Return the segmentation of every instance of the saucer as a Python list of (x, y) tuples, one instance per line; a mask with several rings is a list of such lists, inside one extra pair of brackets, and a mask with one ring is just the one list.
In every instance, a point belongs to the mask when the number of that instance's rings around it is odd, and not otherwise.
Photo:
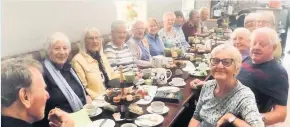
[(164, 107), (162, 112), (158, 113), (156, 113), (152, 111), (152, 107), (150, 106), (148, 106), (147, 109), (148, 112), (152, 114), (157, 114), (161, 115), (167, 113), (169, 110), (170, 109), (166, 106)]
[(102, 109), (101, 108), (97, 108), (96, 112), (93, 112), (95, 113), (87, 116), (91, 117), (94, 117), (100, 115), (102, 113)]
[(186, 82), (181, 83), (177, 84), (173, 84), (172, 82), (169, 82), (169, 85), (177, 87), (181, 87), (186, 85)]

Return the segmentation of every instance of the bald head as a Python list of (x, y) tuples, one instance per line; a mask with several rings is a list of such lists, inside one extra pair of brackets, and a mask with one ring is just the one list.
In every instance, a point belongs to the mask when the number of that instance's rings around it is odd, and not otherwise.
[(232, 38), (232, 42), (235, 47), (240, 51), (242, 55), (248, 54), (249, 53), (250, 43), (250, 39), (251, 33), (248, 29), (244, 28), (238, 28), (234, 30), (231, 37)]

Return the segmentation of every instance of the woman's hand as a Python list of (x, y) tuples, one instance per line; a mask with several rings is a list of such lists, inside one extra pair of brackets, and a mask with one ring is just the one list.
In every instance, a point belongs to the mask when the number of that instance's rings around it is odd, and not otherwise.
[(229, 119), (235, 117), (233, 114), (229, 113), (228, 113), (223, 116), (222, 117), (217, 123), (217, 127), (219, 127), (224, 124), (230, 121), (229, 120)]
[(73, 120), (68, 113), (61, 110), (61, 109), (56, 108), (54, 109), (53, 109), (49, 112), (48, 119), (50, 121), (49, 123), (50, 127), (74, 127), (74, 122)]
[(198, 79), (196, 79), (190, 82), (190, 86), (192, 89), (196, 89), (202, 87), (205, 82)]

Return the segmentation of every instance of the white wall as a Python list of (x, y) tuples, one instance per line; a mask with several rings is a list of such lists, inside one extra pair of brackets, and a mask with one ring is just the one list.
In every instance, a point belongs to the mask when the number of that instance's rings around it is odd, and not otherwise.
[[(98, 28), (102, 33), (107, 34), (110, 30), (110, 25), (112, 21), (116, 20), (116, 9), (114, 0), (52, 0), (7, 0), (2, 1), (2, 34), (1, 57), (9, 56), (37, 50), (43, 47), (43, 44), (46, 38), (54, 32), (58, 31), (67, 34), (71, 41), (78, 41), (84, 27), (94, 26)], [(148, 8), (148, 17), (153, 17), (162, 20), (162, 14), (166, 11), (170, 11), (181, 10), (182, 0), (148, 0), (147, 6)]]

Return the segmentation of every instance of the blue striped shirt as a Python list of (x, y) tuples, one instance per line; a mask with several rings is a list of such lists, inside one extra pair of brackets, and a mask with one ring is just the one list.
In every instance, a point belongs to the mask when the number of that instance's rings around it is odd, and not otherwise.
[(136, 71), (138, 70), (136, 64), (135, 64), (133, 55), (132, 55), (128, 46), (125, 42), (122, 48), (120, 48), (118, 47), (111, 42), (109, 42), (106, 46), (105, 44), (104, 51), (105, 55), (106, 55), (109, 62), (114, 71), (118, 71), (118, 68), (121, 64), (124, 68), (123, 71), (126, 72), (131, 70)]

